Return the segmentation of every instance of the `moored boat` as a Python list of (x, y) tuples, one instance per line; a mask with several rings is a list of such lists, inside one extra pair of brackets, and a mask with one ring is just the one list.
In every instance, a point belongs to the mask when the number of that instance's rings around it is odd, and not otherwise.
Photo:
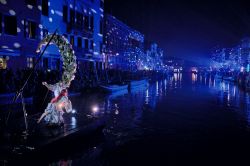
[(122, 90), (127, 90), (128, 89), (128, 85), (126, 84), (124, 85), (101, 85), (98, 87), (102, 88), (100, 89), (106, 92), (114, 92)]

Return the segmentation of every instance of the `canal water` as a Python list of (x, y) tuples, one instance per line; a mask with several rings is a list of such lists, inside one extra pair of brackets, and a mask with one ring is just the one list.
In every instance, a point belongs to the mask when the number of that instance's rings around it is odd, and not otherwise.
[(233, 164), (240, 165), (248, 161), (250, 154), (250, 95), (240, 90), (237, 86), (232, 83), (214, 79), (210, 77), (201, 76), (189, 73), (187, 74), (175, 74), (171, 77), (161, 80), (151, 82), (148, 86), (144, 86), (134, 89), (129, 92), (117, 92), (106, 96), (99, 94), (95, 94), (84, 97), (75, 97), (71, 99), (77, 113), (82, 114), (81, 110), (88, 110), (92, 116), (100, 117), (105, 116), (107, 123), (104, 129), (102, 138), (98, 138), (98, 141), (86, 149), (80, 148), (84, 142), (78, 141), (79, 148), (68, 151), (66, 155), (60, 156), (47, 163), (51, 165), (89, 165), (93, 166), (146, 165), (219, 165)]

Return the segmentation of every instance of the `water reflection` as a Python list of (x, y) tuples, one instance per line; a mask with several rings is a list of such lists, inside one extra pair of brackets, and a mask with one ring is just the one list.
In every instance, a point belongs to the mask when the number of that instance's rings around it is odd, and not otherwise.
[[(192, 84), (195, 84), (197, 80), (197, 74), (196, 73), (192, 73)], [(202, 77), (199, 78), (202, 80)]]
[[(169, 131), (174, 131), (179, 129), (181, 125), (187, 121), (189, 125), (195, 123), (206, 126), (208, 124), (203, 124), (203, 120), (207, 122), (206, 115), (202, 116), (196, 117), (197, 112), (197, 107), (206, 112), (214, 112), (216, 120), (216, 115), (224, 114), (221, 112), (232, 112), (237, 114), (233, 117), (245, 126), (242, 127), (249, 128), (250, 126), (250, 98), (249, 94), (241, 91), (237, 86), (230, 82), (217, 80), (210, 76), (194, 74), (195, 73), (183, 75), (182, 73), (173, 73), (175, 74), (164, 79), (151, 82), (149, 86), (142, 86), (131, 91), (117, 92), (108, 96), (96, 97), (90, 101), (85, 98), (74, 102), (81, 103), (86, 103), (76, 110), (82, 110), (88, 106), (86, 105), (91, 105), (90, 113), (98, 117), (103, 116), (107, 117), (107, 123), (105, 128), (103, 131), (106, 141), (114, 147), (119, 147), (132, 140), (144, 139), (146, 133), (152, 134), (153, 132), (166, 133)], [(215, 109), (210, 110), (209, 106), (212, 105)], [(194, 131), (191, 126), (188, 131)], [(178, 121), (178, 125), (175, 120), (177, 116)], [(74, 125), (74, 119), (72, 119), (72, 125)], [(227, 117), (223, 117), (222, 119), (227, 119)], [(216, 122), (220, 124), (224, 122)]]
[(236, 84), (233, 83), (228, 81), (223, 81), (214, 79), (212, 80), (213, 84), (213, 87), (209, 87), (212, 88), (218, 92), (217, 99), (218, 97), (218, 104), (224, 107), (224, 109), (231, 111), (237, 111), (238, 114), (240, 119), (243, 124), (246, 122), (248, 124), (244, 127), (250, 128), (250, 100), (249, 93), (245, 92), (244, 91), (239, 89)]

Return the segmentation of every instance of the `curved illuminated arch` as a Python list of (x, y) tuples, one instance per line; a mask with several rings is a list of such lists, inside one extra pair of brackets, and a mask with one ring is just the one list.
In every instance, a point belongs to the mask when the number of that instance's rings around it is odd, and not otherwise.
[[(63, 63), (63, 69), (62, 80), (58, 82), (61, 82), (68, 87), (69, 87), (71, 82), (75, 77), (76, 70), (77, 66), (76, 61), (76, 57), (73, 49), (72, 46), (64, 36), (60, 35), (54, 35), (53, 39), (51, 40), (50, 44), (55, 44), (59, 49)], [(48, 43), (52, 36), (52, 34), (51, 34), (49, 35), (48, 35), (40, 42), (38, 47), (37, 52), (40, 52), (43, 45), (45, 45)]]

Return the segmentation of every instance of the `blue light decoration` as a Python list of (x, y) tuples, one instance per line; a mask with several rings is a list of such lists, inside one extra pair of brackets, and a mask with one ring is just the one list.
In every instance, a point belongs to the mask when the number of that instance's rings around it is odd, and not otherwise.
[(147, 50), (145, 55), (140, 58), (141, 62), (142, 61), (143, 67), (142, 69), (146, 70), (150, 69), (148, 70), (154, 70), (159, 71), (163, 70), (164, 66), (162, 58), (163, 56), (163, 52), (158, 46), (156, 43), (152, 43), (154, 44), (151, 44), (151, 46), (149, 50)]
[(243, 66), (240, 68), (240, 72), (244, 72), (244, 68)]
[(212, 68), (216, 70), (217, 71), (223, 71), (238, 72), (242, 72), (247, 71), (245, 72), (250, 72), (250, 63), (249, 65), (250, 57), (250, 38), (248, 37), (246, 37), (239, 41), (239, 42), (235, 47), (231, 48), (221, 48), (218, 46), (214, 47), (212, 51), (212, 55), (211, 60), (212, 64)]

